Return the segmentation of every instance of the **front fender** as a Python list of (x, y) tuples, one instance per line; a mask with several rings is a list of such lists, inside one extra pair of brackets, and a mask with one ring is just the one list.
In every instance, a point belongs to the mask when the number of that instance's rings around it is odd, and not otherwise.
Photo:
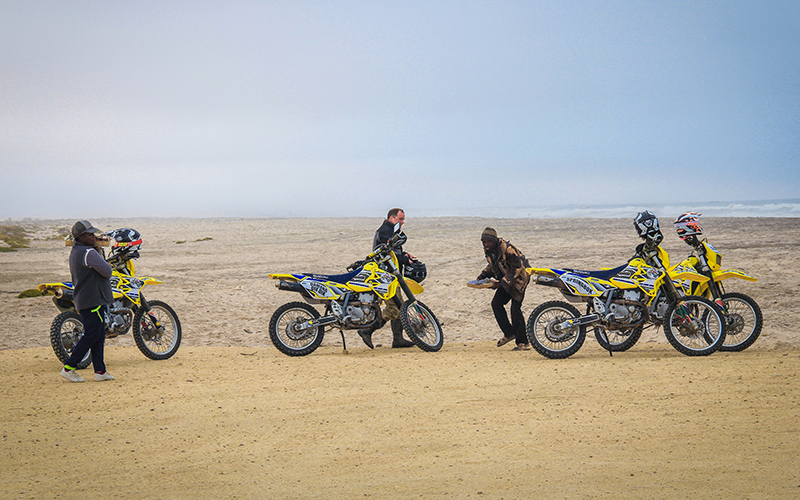
[(163, 281), (161, 281), (155, 278), (151, 277), (141, 277), (143, 278), (139, 278), (145, 286), (146, 285), (152, 285), (163, 284)]
[(739, 270), (732, 269), (730, 270), (724, 270), (714, 271), (712, 274), (713, 278), (716, 282), (731, 278), (737, 278), (742, 279), (748, 281), (757, 281), (757, 278), (751, 276)]
[(405, 278), (405, 281), (411, 291), (415, 296), (424, 292), (424, 287), (420, 284), (413, 280), (409, 278)]
[(691, 281), (701, 283), (707, 282), (710, 278), (704, 275), (697, 273), (695, 269), (691, 266), (679, 264), (670, 269), (668, 273), (671, 279), (685, 281)]

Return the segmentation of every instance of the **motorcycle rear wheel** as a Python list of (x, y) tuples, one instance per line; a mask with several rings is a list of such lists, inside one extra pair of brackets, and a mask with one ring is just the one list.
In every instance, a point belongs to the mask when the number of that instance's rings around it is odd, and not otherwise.
[(715, 303), (703, 297), (690, 295), (682, 297), (668, 307), (663, 324), (666, 338), (675, 349), (686, 356), (706, 356), (715, 352), (723, 345), (726, 335), (726, 325), (723, 314)]
[[(57, 357), (61, 363), (66, 363), (75, 347), (84, 334), (84, 330), (80, 314), (74, 311), (67, 311), (58, 315), (54, 320), (51, 326), (50, 338), (52, 347)], [(91, 351), (88, 351), (76, 368), (83, 369), (89, 366), (92, 361)]]
[(290, 302), (279, 307), (272, 315), (269, 326), (269, 335), (272, 342), (279, 351), (290, 356), (305, 356), (317, 349), (322, 342), (324, 335), (324, 326), (311, 327), (302, 330), (297, 327), (305, 322), (319, 318), (320, 314), (316, 309), (307, 303), (299, 302)]
[(579, 325), (559, 331), (554, 330), (554, 326), (570, 319), (578, 318), (582, 315), (574, 306), (562, 301), (549, 301), (540, 305), (530, 314), (527, 324), (526, 334), (533, 348), (542, 355), (551, 359), (564, 359), (576, 353), (585, 341), (586, 329), (585, 325)]
[(643, 329), (642, 325), (624, 331), (620, 330), (612, 331), (607, 330), (604, 332), (609, 341), (604, 340), (599, 326), (594, 328), (595, 337), (599, 344), (605, 349), (612, 352), (623, 352), (628, 350), (636, 344), (641, 336)]
[(404, 330), (413, 343), (426, 352), (435, 352), (440, 350), (443, 345), (443, 335), (441, 326), (438, 320), (432, 311), (422, 302), (409, 300), (402, 304), (400, 311), (400, 318)]
[(146, 312), (143, 307), (139, 307), (133, 317), (133, 337), (138, 348), (147, 357), (154, 360), (162, 360), (170, 358), (176, 353), (180, 345), (182, 336), (181, 324), (174, 310), (168, 305), (161, 301), (154, 300), (148, 302), (149, 308)]
[(719, 347), (719, 351), (738, 352), (748, 349), (757, 339), (762, 331), (763, 319), (761, 310), (757, 303), (750, 296), (736, 292), (723, 294), (721, 298), (725, 309), (724, 314), (727, 322), (727, 326), (725, 342)]

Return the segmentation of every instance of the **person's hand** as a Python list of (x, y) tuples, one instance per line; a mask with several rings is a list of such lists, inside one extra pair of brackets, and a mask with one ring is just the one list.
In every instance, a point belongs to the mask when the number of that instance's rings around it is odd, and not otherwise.
[(406, 256), (408, 257), (410, 261), (412, 261), (416, 260), (415, 256), (407, 252), (406, 251)]

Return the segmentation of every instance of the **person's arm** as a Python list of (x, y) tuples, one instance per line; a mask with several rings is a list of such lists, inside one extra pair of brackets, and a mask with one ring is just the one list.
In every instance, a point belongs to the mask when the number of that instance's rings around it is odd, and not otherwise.
[(89, 248), (84, 255), (84, 264), (98, 272), (102, 276), (106, 278), (111, 277), (113, 270), (109, 263), (105, 261), (99, 253), (94, 248)]
[(501, 278), (500, 283), (505, 289), (510, 290), (513, 286), (518, 268), (523, 267), (521, 254), (512, 247), (508, 246), (505, 253), (505, 261), (508, 269), (505, 275)]

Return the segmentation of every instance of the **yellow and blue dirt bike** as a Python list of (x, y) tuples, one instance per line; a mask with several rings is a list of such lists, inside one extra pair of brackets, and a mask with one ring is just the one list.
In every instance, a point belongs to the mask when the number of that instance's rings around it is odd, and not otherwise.
[(719, 307), (707, 298), (685, 294), (674, 282), (704, 283), (710, 279), (684, 266), (677, 266), (669, 270), (669, 256), (659, 245), (654, 248), (645, 248), (625, 265), (616, 268), (597, 271), (549, 268), (528, 268), (536, 284), (556, 287), (569, 302), (586, 304), (584, 314), (568, 302), (552, 301), (541, 304), (530, 314), (527, 325), (527, 335), (531, 344), (540, 354), (553, 359), (567, 358), (579, 350), (585, 339), (587, 326), (592, 326), (598, 343), (611, 353), (626, 351), (637, 342), (646, 326), (663, 327), (666, 338), (675, 349), (688, 356), (705, 356), (713, 353), (723, 344), (726, 333), (726, 325)]
[[(277, 349), (290, 356), (305, 356), (316, 350), (322, 342), (326, 330), (338, 329), (342, 337), (343, 347), (346, 351), (344, 330), (360, 329), (383, 323), (381, 304), (385, 301), (393, 301), (398, 308), (403, 329), (412, 342), (424, 351), (433, 352), (440, 350), (443, 344), (443, 335), (441, 325), (432, 311), (414, 296), (424, 291), (423, 287), (412, 279), (403, 276), (393, 247), (404, 244), (406, 238), (397, 225), (393, 237), (385, 244), (379, 246), (362, 261), (357, 262), (349, 267), (354, 270), (344, 274), (336, 275), (281, 273), (268, 274), (269, 278), (277, 280), (277, 289), (299, 293), (305, 302), (290, 302), (279, 307), (272, 315), (269, 326), (270, 339)], [(405, 302), (400, 300), (399, 289), (408, 297)], [(312, 305), (324, 305), (323, 315)]]
[(692, 253), (678, 265), (694, 269), (709, 279), (704, 282), (683, 282), (682, 285), (687, 293), (703, 296), (716, 302), (722, 309), (727, 325), (726, 341), (720, 346), (719, 351), (742, 351), (752, 345), (758, 338), (762, 330), (763, 320), (761, 309), (754, 299), (742, 293), (725, 291), (723, 281), (732, 278), (753, 281), (757, 279), (739, 270), (733, 269), (725, 269), (721, 268), (722, 256), (716, 248), (706, 240), (699, 239), (703, 232), (699, 222), (700, 213), (688, 212), (678, 217), (674, 223), (678, 236), (694, 249)]
[[(181, 343), (181, 324), (174, 310), (162, 301), (145, 299), (142, 290), (146, 285), (156, 285), (164, 282), (151, 277), (136, 278), (133, 260), (139, 257), (141, 238), (137, 231), (125, 228), (106, 233), (115, 244), (107, 260), (113, 269), (110, 280), (113, 294), (113, 302), (109, 306), (105, 321), (106, 338), (110, 339), (127, 333), (132, 328), (134, 341), (141, 352), (147, 357), (154, 360), (168, 359), (176, 353)], [(53, 349), (58, 359), (64, 364), (84, 333), (81, 316), (75, 309), (73, 297), (74, 288), (72, 282), (42, 283), (36, 287), (44, 295), (53, 295), (53, 301), (60, 312), (51, 325), (50, 338)], [(78, 368), (84, 368), (91, 364), (91, 351), (79, 363)]]

